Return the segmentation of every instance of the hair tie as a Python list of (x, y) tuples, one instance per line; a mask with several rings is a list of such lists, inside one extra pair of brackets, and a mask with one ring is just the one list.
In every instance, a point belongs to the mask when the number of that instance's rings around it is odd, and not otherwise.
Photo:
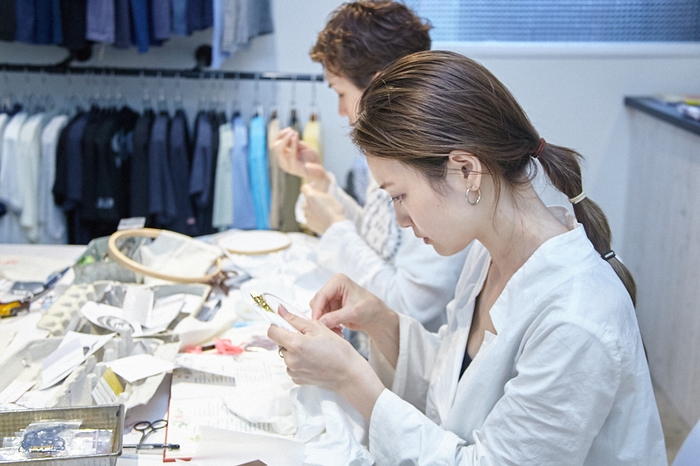
[(572, 198), (568, 198), (569, 202), (575, 205), (582, 201), (583, 200), (587, 197), (584, 191), (582, 190), (580, 194)]
[(611, 259), (616, 257), (615, 251), (611, 250), (606, 253), (600, 256), (605, 260), (608, 261)]
[(544, 138), (540, 138), (540, 142), (538, 147), (536, 151), (532, 155), (533, 158), (537, 158), (542, 153), (545, 148), (546, 144), (546, 142)]

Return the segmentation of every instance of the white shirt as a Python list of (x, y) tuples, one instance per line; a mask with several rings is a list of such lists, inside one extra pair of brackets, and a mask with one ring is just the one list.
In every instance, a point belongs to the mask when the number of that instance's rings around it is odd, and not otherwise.
[(29, 243), (28, 239), (21, 227), (19, 219), (22, 211), (22, 201), (20, 188), (19, 167), (19, 155), (18, 148), (20, 131), (27, 118), (27, 113), (20, 112), (14, 115), (5, 126), (2, 141), (2, 152), (0, 156), (0, 202), (6, 203), (7, 214), (0, 218), (0, 243)]
[(20, 130), (18, 149), (20, 189), (20, 194), (22, 202), (20, 222), (30, 242), (35, 243), (40, 241), (39, 220), (39, 168), (41, 156), (41, 135), (44, 124), (44, 114), (40, 113), (29, 116)]
[(212, 226), (217, 229), (224, 230), (232, 225), (234, 216), (233, 207), (233, 178), (232, 153), (234, 142), (234, 134), (233, 129), (230, 123), (224, 123), (218, 127), (219, 135), (219, 144), (215, 174), (214, 193)]
[(473, 245), (458, 284), (456, 298), (448, 305), (448, 322), (437, 335), (426, 332), (417, 321), (400, 315), (400, 352), (395, 372), (374, 348), (370, 358), (382, 381), (393, 389), (383, 391), (376, 403), (370, 420), (369, 447), (379, 465), (413, 464), (470, 465), (607, 465), (667, 465), (663, 435), (633, 305), (620, 279), (594, 249), (581, 226), (568, 216), (573, 230), (546, 241), (513, 276), (489, 312), (497, 335), (486, 332), (483, 344), (460, 380), (460, 371), (476, 299), (484, 283), (490, 262), (488, 251), (478, 242)]
[[(416, 318), (431, 330), (437, 330), (445, 320), (444, 308), (453, 297), (456, 283), (466, 255), (466, 250), (449, 257), (440, 256), (434, 249), (415, 236), (411, 229), (401, 228), (396, 224), (394, 209), (390, 204), (390, 196), (382, 190), (371, 180), (367, 190), (367, 203), (364, 208), (340, 188), (333, 177), (329, 191), (343, 206), (347, 220), (334, 223), (321, 237), (317, 253), (319, 264), (335, 273), (343, 273), (380, 298), (392, 309)], [(363, 227), (364, 216), (367, 211), (386, 217), (371, 223), (369, 229)], [(372, 240), (383, 253), (377, 252), (360, 232), (364, 230), (366, 235), (373, 235), (372, 228), (377, 228), (386, 225)], [(396, 251), (392, 254), (393, 244), (396, 244)], [(371, 203), (385, 203), (376, 206)], [(381, 235), (388, 236), (384, 240)]]

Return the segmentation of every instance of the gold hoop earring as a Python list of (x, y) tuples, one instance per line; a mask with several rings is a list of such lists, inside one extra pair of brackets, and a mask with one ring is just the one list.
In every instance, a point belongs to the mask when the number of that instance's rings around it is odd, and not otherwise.
[(465, 194), (465, 197), (467, 201), (470, 205), (475, 206), (480, 202), (481, 196), (481, 192), (479, 187), (477, 187), (477, 198), (475, 202), (472, 202), (469, 197), (470, 191), (471, 190), (473, 186), (470, 186), (467, 190)]

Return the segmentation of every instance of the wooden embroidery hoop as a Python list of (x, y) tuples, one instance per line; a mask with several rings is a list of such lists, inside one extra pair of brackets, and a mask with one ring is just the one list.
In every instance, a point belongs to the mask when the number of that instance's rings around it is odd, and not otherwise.
[[(215, 281), (223, 269), (223, 262), (221, 257), (217, 258), (214, 263), (216, 270), (208, 274), (197, 277), (189, 277), (165, 274), (148, 268), (130, 258), (120, 251), (116, 244), (117, 241), (124, 238), (137, 237), (144, 237), (154, 239), (165, 230), (149, 228), (143, 228), (118, 231), (109, 236), (108, 247), (110, 255), (121, 265), (134, 272), (151, 277), (163, 280), (179, 283), (210, 283)], [(194, 240), (189, 236), (175, 232), (169, 231), (170, 234), (180, 236), (184, 239), (189, 240)]]

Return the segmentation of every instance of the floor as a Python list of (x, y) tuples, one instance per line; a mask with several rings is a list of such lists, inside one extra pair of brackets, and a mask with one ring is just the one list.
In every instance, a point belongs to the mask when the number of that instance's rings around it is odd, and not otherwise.
[(660, 415), (666, 443), (666, 447), (669, 465), (671, 465), (680, 447), (690, 431), (690, 428), (677, 412), (663, 392), (655, 387), (655, 395)]

